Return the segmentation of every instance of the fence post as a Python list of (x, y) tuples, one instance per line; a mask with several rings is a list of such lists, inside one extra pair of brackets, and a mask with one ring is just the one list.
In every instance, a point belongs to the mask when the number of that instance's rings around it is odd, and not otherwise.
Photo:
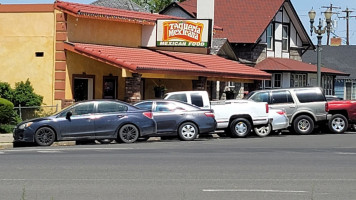
[(56, 104), (56, 109), (55, 113), (59, 112), (58, 111), (58, 104)]
[(22, 115), (21, 104), (19, 104), (19, 114), (22, 121)]

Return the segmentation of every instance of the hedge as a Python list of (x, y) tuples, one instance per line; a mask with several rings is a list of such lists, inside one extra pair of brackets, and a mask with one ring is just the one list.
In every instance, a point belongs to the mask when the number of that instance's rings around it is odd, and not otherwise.
[(11, 122), (13, 117), (14, 111), (14, 107), (13, 103), (5, 99), (1, 98), (0, 99), (0, 124), (6, 124)]

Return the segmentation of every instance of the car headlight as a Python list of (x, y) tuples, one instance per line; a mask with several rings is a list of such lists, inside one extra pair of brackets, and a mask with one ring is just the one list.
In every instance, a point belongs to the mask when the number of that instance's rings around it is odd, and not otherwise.
[(27, 127), (32, 126), (30, 125), (34, 122), (28, 122), (26, 123), (25, 123), (19, 126), (18, 129), (25, 129)]

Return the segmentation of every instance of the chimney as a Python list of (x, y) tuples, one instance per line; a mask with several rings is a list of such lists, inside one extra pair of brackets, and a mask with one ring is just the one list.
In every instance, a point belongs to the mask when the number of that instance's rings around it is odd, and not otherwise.
[(211, 43), (213, 39), (213, 34), (214, 18), (214, 14), (215, 0), (197, 0), (197, 19), (212, 19), (211, 36)]
[(335, 38), (331, 38), (331, 42), (330, 46), (340, 46), (342, 41), (341, 38), (337, 37), (333, 37)]

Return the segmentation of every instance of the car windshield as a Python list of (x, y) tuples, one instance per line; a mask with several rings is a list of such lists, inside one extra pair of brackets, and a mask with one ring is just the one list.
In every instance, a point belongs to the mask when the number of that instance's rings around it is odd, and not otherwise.
[(255, 91), (253, 91), (249, 93), (245, 96), (244, 97), (243, 99), (249, 99), (254, 93), (255, 95)]

